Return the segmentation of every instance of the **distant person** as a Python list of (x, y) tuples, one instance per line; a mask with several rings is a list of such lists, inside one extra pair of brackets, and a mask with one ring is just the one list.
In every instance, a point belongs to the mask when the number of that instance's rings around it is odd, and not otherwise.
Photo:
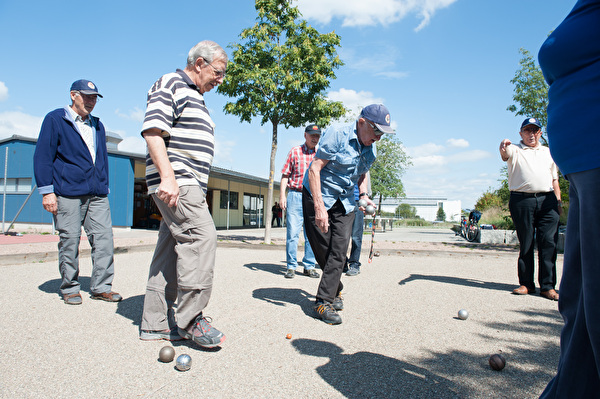
[(359, 274), (361, 265), (360, 258), (361, 253), (364, 228), (364, 212), (360, 211), (358, 203), (360, 198), (360, 190), (358, 185), (355, 185), (354, 190), (355, 209), (351, 237), (351, 246), (350, 255), (346, 262), (346, 266), (344, 268), (347, 276), (355, 276)]
[(223, 82), (228, 60), (227, 54), (216, 42), (202, 40), (189, 51), (186, 69), (164, 75), (153, 84), (148, 93), (146, 114), (142, 128), (142, 135), (146, 140), (148, 152), (147, 157), (146, 179), (149, 191), (162, 215), (154, 256), (151, 263), (144, 302), (140, 336), (142, 340), (170, 340), (189, 339), (201, 347), (209, 348), (222, 344), (225, 339), (224, 334), (210, 325), (203, 312), (209, 301), (212, 290), (217, 238), (216, 229), (206, 201), (207, 184), (214, 153), (214, 123), (204, 102), (204, 94)]
[(374, 104), (363, 108), (357, 120), (349, 125), (336, 125), (329, 128), (324, 132), (319, 148), (303, 181), (303, 208), (307, 235), (322, 271), (322, 276), (317, 292), (314, 310), (319, 318), (329, 324), (339, 324), (343, 321), (338, 313), (343, 307), (341, 277), (346, 260), (346, 255), (354, 221), (356, 204), (354, 196), (354, 186), (359, 185), (359, 197), (366, 200), (368, 205), (376, 205), (368, 198), (366, 174), (376, 159), (373, 144), (381, 139), (384, 133), (394, 134), (394, 130), (390, 127), (390, 113), (383, 104)]
[(542, 394), (540, 398), (597, 398), (600, 394), (600, 289), (600, 229), (600, 135), (598, 131), (600, 124), (600, 0), (579, 0), (566, 18), (548, 37), (540, 49), (539, 60), (543, 74), (549, 85), (548, 98), (548, 139), (551, 153), (561, 171), (570, 182), (569, 207), (563, 267), (560, 289), (559, 309), (564, 320), (560, 344), (560, 356), (557, 373)]
[(510, 191), (509, 209), (516, 230), (519, 243), (518, 274), (520, 286), (512, 292), (518, 295), (532, 294), (536, 292), (534, 276), (534, 240), (537, 240), (540, 295), (548, 299), (558, 301), (559, 295), (555, 290), (556, 281), (556, 270), (560, 193), (558, 181), (558, 169), (551, 156), (548, 148), (540, 144), (541, 126), (537, 118), (527, 118), (522, 124), (519, 133), (522, 139), (519, 144), (512, 144), (510, 139), (503, 139), (499, 149), (502, 160), (507, 162), (508, 174), (508, 184)]
[(80, 305), (82, 301), (79, 278), (79, 248), (82, 225), (92, 248), (92, 272), (90, 278), (91, 298), (112, 302), (122, 301), (122, 296), (112, 290), (112, 283), (114, 275), (114, 248), (111, 215), (108, 197), (109, 189), (109, 175), (105, 128), (98, 118), (91, 115), (100, 95), (95, 84), (88, 80), (74, 81), (70, 89), (71, 105), (51, 111), (44, 119), (34, 153), (34, 173), (39, 192), (43, 197), (42, 204), (45, 210), (53, 214), (56, 227), (59, 233), (60, 240), (58, 245), (59, 269), (61, 276), (60, 293), (65, 303), (71, 305)]
[[(285, 278), (293, 278), (298, 265), (297, 254), (299, 235), (304, 223), (302, 207), (302, 183), (307, 169), (315, 155), (315, 150), (321, 135), (321, 129), (315, 124), (306, 126), (304, 134), (305, 144), (293, 147), (289, 152), (282, 170), (282, 176), (280, 184), (280, 208), (286, 211), (286, 264), (287, 268)], [(304, 256), (302, 260), (304, 275), (314, 278), (319, 278), (319, 274), (315, 269), (316, 260), (310, 244), (306, 236), (306, 229), (304, 229)], [(286, 197), (286, 187), (289, 189)]]
[(275, 221), (277, 223), (277, 227), (279, 227), (281, 226), (281, 222), (280, 213), (281, 209), (277, 201), (275, 203), (272, 208), (272, 218), (271, 225), (272, 227)]

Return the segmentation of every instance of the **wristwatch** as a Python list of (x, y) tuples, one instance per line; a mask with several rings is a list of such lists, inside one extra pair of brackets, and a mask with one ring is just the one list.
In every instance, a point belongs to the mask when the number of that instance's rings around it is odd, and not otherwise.
[(359, 194), (359, 198), (363, 196), (365, 196), (369, 197), (369, 194), (366, 192), (361, 193)]

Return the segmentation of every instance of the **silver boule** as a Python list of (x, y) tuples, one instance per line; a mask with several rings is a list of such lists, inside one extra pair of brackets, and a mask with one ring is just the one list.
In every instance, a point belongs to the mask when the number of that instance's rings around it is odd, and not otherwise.
[(469, 315), (467, 310), (463, 309), (460, 309), (458, 313), (458, 318), (462, 320), (466, 320), (467, 319)]
[(176, 362), (176, 366), (177, 370), (182, 371), (186, 371), (190, 369), (191, 368), (192, 360), (190, 356), (186, 354), (181, 354), (183, 355), (178, 356)]
[(167, 363), (172, 362), (175, 356), (175, 351), (173, 347), (171, 346), (164, 346), (159, 352), (159, 360), (164, 363)]
[(358, 202), (358, 206), (361, 207), (366, 208), (368, 204), (366, 200), (364, 199), (360, 199)]
[(368, 205), (365, 209), (365, 213), (368, 215), (374, 215), (376, 210), (374, 206), (370, 205)]

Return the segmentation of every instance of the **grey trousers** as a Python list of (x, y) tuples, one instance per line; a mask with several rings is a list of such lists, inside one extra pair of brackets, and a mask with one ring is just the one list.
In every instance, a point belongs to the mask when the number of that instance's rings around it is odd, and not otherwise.
[(114, 274), (114, 248), (111, 215), (108, 198), (95, 196), (69, 197), (57, 196), (58, 213), (54, 216), (56, 228), (59, 233), (60, 240), (58, 245), (59, 261), (59, 269), (62, 279), (60, 290), (60, 295), (68, 295), (78, 293), (80, 289), (79, 276), (79, 247), (81, 235), (81, 227), (83, 226), (91, 247), (92, 271), (90, 279), (90, 291), (94, 294), (110, 292)]
[[(163, 217), (153, 258), (150, 266), (141, 325), (141, 330), (159, 331), (173, 328), (176, 324), (186, 331), (207, 305), (211, 296), (214, 270), (217, 238), (216, 229), (208, 208), (203, 191), (199, 186), (181, 186), (178, 206), (170, 208), (153, 194), (153, 198)], [(173, 309), (176, 301), (176, 310)]]

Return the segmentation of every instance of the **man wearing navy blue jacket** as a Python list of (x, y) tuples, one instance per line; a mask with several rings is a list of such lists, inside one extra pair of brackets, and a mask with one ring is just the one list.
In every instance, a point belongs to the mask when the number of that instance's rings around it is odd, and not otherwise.
[(92, 248), (92, 262), (93, 266), (90, 282), (91, 298), (112, 302), (118, 302), (123, 298), (111, 289), (114, 271), (112, 223), (108, 198), (109, 189), (108, 174), (108, 163), (105, 130), (99, 119), (91, 114), (100, 95), (96, 86), (89, 80), (78, 80), (72, 84), (70, 91), (72, 105), (52, 111), (46, 115), (41, 128), (34, 155), (34, 173), (39, 192), (43, 197), (43, 208), (54, 215), (54, 220), (60, 239), (58, 246), (59, 256), (59, 270), (62, 278), (60, 292), (66, 304), (77, 305), (83, 303), (80, 293), (78, 252), (82, 225)]

